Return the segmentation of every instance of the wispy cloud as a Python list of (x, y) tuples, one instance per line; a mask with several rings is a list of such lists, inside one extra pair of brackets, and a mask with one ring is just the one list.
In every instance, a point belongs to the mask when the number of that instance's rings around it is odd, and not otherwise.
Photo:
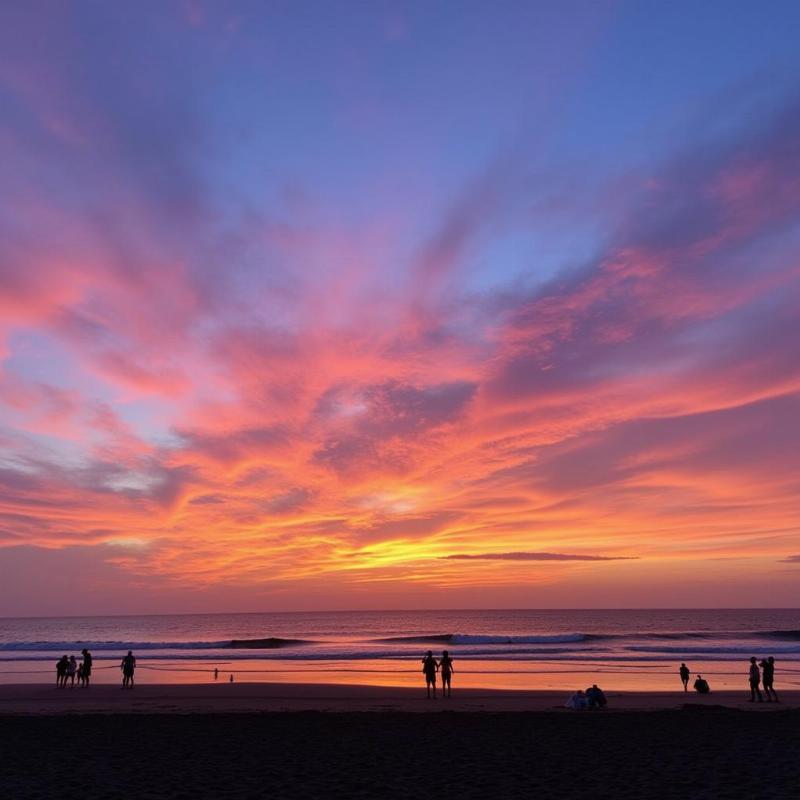
[(541, 552), (526, 552), (491, 553), (465, 554), (455, 554), (439, 557), (448, 560), (477, 560), (524, 561), (590, 561), (594, 562), (603, 561), (638, 560), (637, 556), (606, 556)]

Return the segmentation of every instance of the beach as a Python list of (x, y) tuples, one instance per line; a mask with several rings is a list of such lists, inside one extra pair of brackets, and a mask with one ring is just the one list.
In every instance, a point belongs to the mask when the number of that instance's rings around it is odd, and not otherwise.
[(130, 691), (108, 686), (61, 690), (41, 685), (0, 686), (3, 797), (36, 798), (65, 794), (80, 797), (271, 798), (386, 798), (428, 795), (465, 798), (488, 796), (590, 798), (787, 798), (800, 792), (798, 726), (800, 722), (800, 692), (784, 693), (781, 704), (748, 704), (746, 691), (698, 696), (691, 693), (608, 693), (608, 711), (567, 712), (563, 707), (565, 693), (462, 690), (449, 699), (425, 700), (424, 691), (395, 688), (241, 683), (230, 685), (141, 685)]

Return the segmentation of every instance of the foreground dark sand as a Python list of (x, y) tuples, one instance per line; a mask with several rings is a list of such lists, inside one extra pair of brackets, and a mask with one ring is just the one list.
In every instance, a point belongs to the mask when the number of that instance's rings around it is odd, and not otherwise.
[(544, 712), (345, 713), (179, 714), (19, 715), (0, 716), (0, 796), (7, 798), (239, 798), (514, 798), (518, 797), (559, 798), (792, 798), (800, 796), (799, 746), (800, 710), (753, 713), (709, 707), (701, 709), (575, 715)]
[(0, 798), (78, 797), (83, 798), (389, 798), (430, 796), (437, 798), (537, 797), (542, 798), (800, 798), (800, 693), (784, 693), (781, 705), (749, 705), (746, 692), (718, 693), (705, 697), (681, 693), (609, 693), (609, 711), (573, 713), (562, 708), (567, 693), (461, 690), (450, 700), (427, 701), (422, 690), (359, 686), (266, 684), (142, 685), (131, 691), (103, 684), (84, 690), (31, 685), (0, 686)]

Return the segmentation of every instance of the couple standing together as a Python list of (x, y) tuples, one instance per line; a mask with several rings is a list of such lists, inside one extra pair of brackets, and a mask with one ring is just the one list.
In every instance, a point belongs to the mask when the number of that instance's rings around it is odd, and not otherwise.
[(436, 700), (436, 675), (437, 671), (441, 671), (442, 683), (442, 697), (451, 697), (451, 678), (454, 671), (453, 666), (453, 661), (447, 650), (443, 651), (441, 659), (437, 662), (433, 655), (432, 651), (428, 650), (427, 654), (422, 660), (422, 671), (425, 676), (427, 693), (428, 700), (432, 696)]

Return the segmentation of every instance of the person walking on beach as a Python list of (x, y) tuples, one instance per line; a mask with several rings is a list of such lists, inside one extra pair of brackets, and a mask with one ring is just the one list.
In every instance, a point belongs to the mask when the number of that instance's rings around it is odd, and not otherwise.
[(779, 702), (777, 695), (774, 689), (774, 657), (770, 656), (769, 658), (761, 662), (763, 687), (767, 697), (767, 702)]
[(129, 650), (126, 656), (122, 660), (120, 665), (123, 675), (123, 679), (122, 688), (134, 688), (134, 675), (136, 664), (136, 660), (131, 651)]
[(451, 697), (451, 678), (454, 671), (453, 665), (453, 661), (447, 650), (444, 650), (439, 664), (442, 678), (442, 697)]
[(219, 672), (218, 668), (215, 668), (214, 671), (214, 680), (216, 681), (218, 680)]
[(690, 677), (690, 671), (684, 662), (682, 663), (679, 670), (680, 678), (682, 682), (685, 692), (689, 691), (688, 690), (688, 684)]
[(431, 689), (433, 693), (433, 699), (436, 699), (436, 674), (438, 667), (436, 660), (433, 656), (432, 651), (428, 650), (427, 654), (422, 660), (422, 671), (425, 676), (426, 683), (427, 697), (429, 700), (431, 697)]
[(756, 657), (754, 656), (750, 658), (749, 681), (751, 696), (749, 702), (755, 702), (756, 697), (758, 698), (758, 702), (763, 702), (763, 698), (759, 686), (761, 677)]
[(92, 656), (87, 648), (82, 649), (83, 661), (83, 686), (88, 689), (92, 668)]

